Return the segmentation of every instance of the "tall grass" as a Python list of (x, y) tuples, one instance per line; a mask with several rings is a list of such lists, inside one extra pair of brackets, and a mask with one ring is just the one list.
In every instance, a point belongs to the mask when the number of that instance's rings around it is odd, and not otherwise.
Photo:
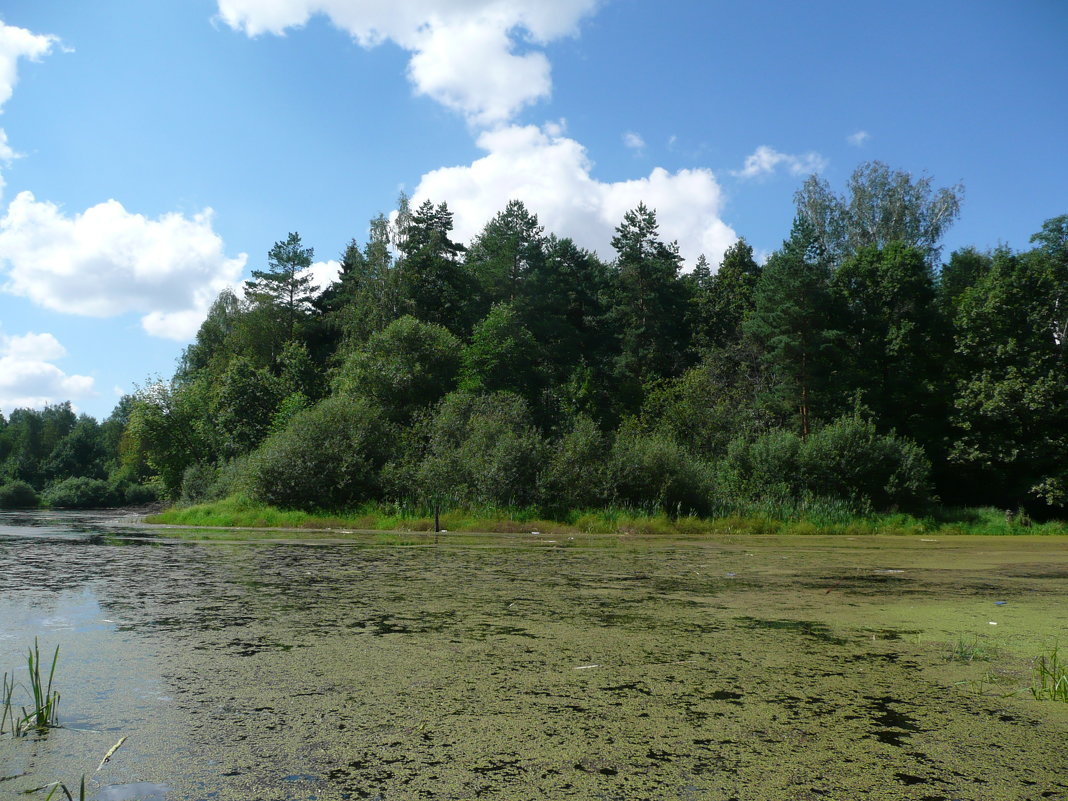
[[(753, 503), (723, 504), (708, 518), (668, 513), (655, 508), (613, 507), (568, 512), (550, 520), (536, 507), (501, 507), (455, 508), (442, 510), (441, 527), (450, 531), (508, 533), (538, 531), (549, 534), (601, 534), (695, 536), (707, 534), (862, 535), (1068, 535), (1068, 522), (1021, 523), (1019, 517), (1007, 517), (1003, 510), (991, 508), (957, 509), (939, 508), (922, 517), (901, 513), (858, 513), (848, 502), (813, 497), (796, 500), (771, 499)], [(398, 531), (433, 531), (434, 508), (416, 504), (368, 503), (340, 513), (318, 513), (278, 509), (236, 494), (220, 501), (167, 510), (146, 519), (150, 522), (192, 527), (229, 527)]]
[(54, 676), (58, 660), (59, 646), (56, 647), (46, 681), (42, 672), (42, 664), (38, 640), (35, 638), (33, 647), (28, 650), (27, 663), (30, 683), (29, 694), (32, 707), (21, 706), (19, 712), (15, 712), (13, 697), (16, 684), (13, 676), (9, 679), (8, 674), (4, 674), (0, 699), (4, 705), (0, 714), (0, 734), (4, 733), (10, 724), (10, 730), (15, 737), (24, 736), (33, 731), (44, 733), (50, 728), (58, 726), (58, 706), (60, 698), (59, 692), (53, 689)]
[(1058, 647), (1054, 646), (1048, 654), (1040, 656), (1033, 662), (1033, 679), (1030, 693), (1038, 700), (1051, 700), (1068, 702), (1068, 663), (1061, 661)]

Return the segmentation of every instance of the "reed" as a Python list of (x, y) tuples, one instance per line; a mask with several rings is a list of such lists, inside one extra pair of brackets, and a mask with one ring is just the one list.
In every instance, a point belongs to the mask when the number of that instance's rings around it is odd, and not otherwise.
[(1064, 702), (1068, 702), (1068, 663), (1062, 661), (1059, 652), (1059, 647), (1054, 646), (1049, 653), (1038, 657), (1033, 663), (1033, 679), (1030, 693), (1038, 700), (1052, 700)]
[(44, 733), (50, 728), (58, 726), (58, 706), (60, 698), (59, 692), (53, 689), (54, 676), (58, 660), (59, 646), (56, 648), (45, 680), (38, 639), (36, 637), (33, 647), (28, 650), (27, 663), (30, 683), (29, 692), (32, 707), (21, 706), (17, 713), (13, 698), (16, 684), (13, 677), (4, 674), (0, 697), (3, 707), (0, 711), (0, 734), (10, 730), (15, 737), (24, 736), (33, 731)]

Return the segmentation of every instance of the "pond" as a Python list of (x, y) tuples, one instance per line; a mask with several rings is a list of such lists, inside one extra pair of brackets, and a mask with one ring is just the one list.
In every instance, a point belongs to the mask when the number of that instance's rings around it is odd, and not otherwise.
[[(1068, 542), (1054, 538), (721, 537), (680, 541), (610, 537), (412, 535), (395, 539), (367, 533), (297, 542), (282, 532), (248, 542), (211, 542), (193, 533), (145, 527), (130, 516), (36, 512), (0, 514), (0, 668), (26, 681), (25, 652), (36, 636), (49, 656), (58, 644), (59, 728), (37, 737), (0, 737), (0, 797), (60, 779), (74, 788), (84, 772), (91, 797), (103, 801), (211, 799), (739, 799), (1068, 799), (1068, 704), (1035, 700), (1030, 693), (1032, 659), (1068, 641)], [(98, 772), (100, 759), (121, 736), (126, 742)]]

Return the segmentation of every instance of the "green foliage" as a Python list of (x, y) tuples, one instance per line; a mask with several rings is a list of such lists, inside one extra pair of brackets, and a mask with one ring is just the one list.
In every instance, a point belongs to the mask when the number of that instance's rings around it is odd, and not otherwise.
[(700, 260), (695, 270), (695, 287), (692, 299), (693, 333), (694, 344), (703, 349), (729, 346), (741, 339), (743, 322), (753, 309), (755, 288), (763, 269), (754, 260), (752, 247), (742, 238), (728, 248), (716, 274), (707, 274), (707, 264), (702, 268)]
[(25, 481), (15, 480), (4, 484), (0, 485), (0, 509), (17, 509), (36, 508), (39, 504), (38, 495), (32, 486)]
[(233, 360), (218, 381), (216, 396), (212, 405), (216, 442), (214, 450), (224, 458), (230, 458), (251, 451), (267, 436), (276, 410), (287, 390), (287, 384), (265, 369), (255, 367), (247, 358), (239, 357)]
[(530, 276), (539, 269), (545, 257), (545, 242), (544, 229), (539, 225), (537, 216), (530, 213), (521, 201), (511, 200), (503, 211), (497, 214), (484, 228), (471, 244), (466, 257), (466, 264), (481, 287), (483, 297), (490, 303), (512, 303), (525, 295), (525, 285)]
[(807, 498), (843, 499), (854, 513), (896, 507), (918, 508), (928, 501), (930, 465), (921, 448), (912, 442), (892, 435), (880, 435), (873, 424), (853, 416), (846, 416), (820, 428), (804, 439), (793, 432), (779, 429), (769, 431), (751, 440), (740, 438), (732, 442), (721, 465), (723, 475), (721, 487), (733, 503), (772, 498), (778, 502), (801, 501)]
[(838, 329), (842, 316), (830, 287), (831, 274), (825, 254), (817, 243), (815, 230), (800, 216), (795, 222), (791, 236), (769, 260), (756, 286), (753, 309), (743, 325), (745, 336), (761, 354), (770, 379), (764, 402), (777, 406), (783, 420), (794, 417), (799, 434), (807, 436), (816, 420), (827, 418), (839, 403), (839, 394), (834, 383), (834, 374), (840, 358), (841, 333)]
[(873, 161), (859, 165), (850, 177), (845, 196), (834, 195), (826, 181), (813, 174), (795, 195), (798, 214), (811, 226), (823, 251), (836, 263), (865, 248), (882, 248), (894, 241), (919, 249), (930, 264), (938, 259), (938, 241), (959, 215), (963, 192), (961, 185), (933, 191), (930, 176), (915, 178), (905, 171), (893, 170), (881, 162)]
[(459, 385), (462, 390), (479, 393), (510, 391), (532, 401), (540, 381), (537, 369), (538, 347), (533, 335), (522, 323), (515, 307), (510, 304), (498, 304), (493, 307), (488, 314), (473, 330), (470, 343), (463, 351), (461, 376)]
[(257, 500), (284, 508), (310, 510), (340, 510), (374, 497), (378, 489), (378, 473), (387, 458), (389, 444), (393, 436), (381, 410), (368, 400), (335, 396), (326, 399), (294, 416), (285, 430), (270, 437), (248, 464), (248, 478), (252, 493)]
[(314, 295), (312, 279), (306, 272), (313, 262), (314, 252), (313, 248), (304, 248), (299, 233), (292, 232), (285, 240), (276, 242), (268, 254), (268, 270), (252, 270), (253, 280), (246, 282), (246, 293), (253, 303), (263, 308), (281, 311), (286, 327), (286, 339), (292, 339), (298, 319), (309, 309)]
[(392, 420), (407, 421), (417, 412), (430, 406), (454, 388), (460, 365), (461, 341), (442, 326), (423, 322), (411, 316), (404, 316), (372, 335), (365, 344), (348, 353), (334, 380), (334, 392), (351, 397), (368, 397), (373, 399)]
[(660, 240), (655, 212), (641, 204), (626, 213), (612, 240), (612, 246), (617, 251), (616, 270), (609, 316), (616, 329), (620, 349), (616, 373), (623, 382), (622, 391), (638, 399), (644, 385), (653, 378), (678, 375), (685, 366), (685, 356), (688, 346), (688, 332), (685, 325), (688, 296), (686, 285), (678, 280), (681, 261), (676, 243), (665, 243)]
[(122, 502), (124, 498), (116, 498), (112, 485), (103, 480), (76, 476), (67, 478), (49, 486), (43, 494), (42, 499), (45, 505), (57, 508), (85, 509), (110, 507)]
[(193, 463), (213, 461), (214, 421), (211, 416), (212, 386), (207, 377), (199, 376), (195, 379), (182, 383), (155, 382), (139, 390), (136, 396), (127, 430), (131, 440), (131, 458), (141, 458), (158, 477), (165, 497), (175, 498), (179, 496), (184, 470)]
[(545, 442), (532, 425), (528, 407), (520, 397), (510, 393), (479, 395), (457, 391), (444, 398), (429, 425), (429, 439), (426, 451), (415, 470), (421, 501), (441, 500), (456, 504), (523, 506), (536, 501), (537, 474), (545, 451)]
[(672, 514), (707, 514), (713, 507), (713, 487), (711, 466), (668, 437), (661, 434), (641, 432), (636, 426), (625, 424), (618, 433), (612, 447), (607, 469), (612, 496), (616, 503), (646, 510), (662, 510)]
[(1026, 500), (1053, 507), (1068, 507), (1068, 470), (1063, 457), (1068, 448), (1068, 314), (1068, 257), (1044, 247), (1018, 255), (1002, 249), (995, 253), (990, 269), (960, 297), (955, 322), (958, 378), (954, 401), (955, 437), (949, 457), (971, 483), (978, 484), (1008, 507)]
[(1051, 700), (1068, 702), (1068, 664), (1061, 659), (1059, 648), (1055, 646), (1049, 652), (1038, 657), (1033, 664), (1033, 681), (1030, 689), (1033, 697), (1039, 700)]
[(552, 515), (561, 516), (571, 510), (602, 507), (607, 501), (610, 493), (607, 471), (608, 439), (591, 418), (581, 415), (573, 420), (568, 431), (547, 446), (545, 463), (539, 475), (539, 487), (540, 505)]
[(917, 509), (929, 500), (930, 463), (917, 443), (897, 436), (878, 434), (874, 423), (852, 416), (844, 416), (819, 429), (804, 441), (799, 451), (798, 465), (805, 489), (818, 496), (849, 499), (860, 508), (888, 509), (895, 507)]
[(882, 431), (898, 430), (932, 446), (944, 437), (948, 400), (948, 384), (944, 368), (950, 349), (949, 326), (936, 303), (933, 274), (919, 249), (892, 242), (881, 248), (862, 248), (844, 262), (833, 276), (832, 285), (844, 311), (842, 372), (844, 381), (841, 391), (860, 398), (872, 412)]
[(755, 400), (765, 395), (767, 376), (760, 363), (759, 355), (749, 343), (740, 342), (726, 347), (707, 350), (701, 362), (677, 379), (656, 385), (649, 391), (641, 412), (642, 423), (648, 429), (662, 432), (705, 458), (719, 458), (725, 455), (730, 442), (739, 437), (747, 437), (767, 428), (771, 423), (767, 411)]

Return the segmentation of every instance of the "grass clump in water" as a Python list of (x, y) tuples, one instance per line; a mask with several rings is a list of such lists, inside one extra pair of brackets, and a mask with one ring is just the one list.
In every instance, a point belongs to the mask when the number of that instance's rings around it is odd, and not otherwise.
[(1058, 647), (1054, 646), (1049, 653), (1038, 657), (1033, 664), (1033, 679), (1030, 693), (1038, 700), (1052, 700), (1064, 702), (1068, 702), (1068, 663), (1061, 660)]
[(30, 686), (29, 691), (32, 707), (20, 707), (21, 712), (16, 712), (13, 697), (16, 684), (13, 677), (3, 676), (2, 697), (3, 708), (0, 712), (0, 734), (4, 733), (10, 724), (10, 730), (15, 737), (24, 736), (33, 731), (44, 733), (50, 728), (58, 726), (58, 706), (61, 694), (52, 688), (58, 658), (59, 646), (57, 645), (48, 674), (47, 683), (44, 679), (38, 641), (36, 637), (33, 647), (29, 649), (27, 658)]
[(981, 642), (978, 635), (970, 636), (961, 635), (950, 647), (947, 654), (947, 660), (952, 662), (971, 663), (977, 661), (990, 661), (996, 654), (996, 649), (986, 644)]

